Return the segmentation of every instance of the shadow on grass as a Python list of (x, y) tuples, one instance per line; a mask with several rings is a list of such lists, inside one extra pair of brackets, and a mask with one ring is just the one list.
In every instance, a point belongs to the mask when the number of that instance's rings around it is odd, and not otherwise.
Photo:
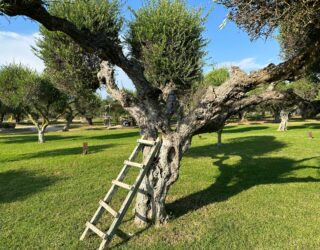
[[(36, 143), (38, 142), (38, 138), (37, 134), (30, 134), (26, 135), (15, 135), (7, 137), (4, 137), (1, 139), (1, 143), (10, 144), (15, 144), (28, 143), (32, 142)], [(70, 140), (82, 137), (80, 136), (71, 136), (49, 135), (45, 135), (45, 139), (48, 143), (48, 141), (65, 140)]]
[[(212, 203), (224, 201), (237, 194), (254, 186), (265, 184), (273, 184), (303, 182), (320, 182), (320, 179), (309, 177), (287, 177), (293, 171), (306, 168), (315, 168), (306, 166), (296, 166), (297, 163), (301, 163), (314, 158), (309, 158), (296, 161), (288, 158), (264, 157), (264, 154), (281, 149), (285, 144), (276, 140), (271, 136), (258, 136), (254, 137), (248, 137), (231, 140), (229, 143), (225, 143), (222, 148), (218, 149), (213, 145), (208, 145), (191, 148), (186, 157), (212, 157), (213, 161), (213, 165), (218, 167), (220, 174), (207, 189), (194, 193), (168, 204), (168, 209), (175, 217), (179, 217), (187, 213), (201, 208)], [(241, 160), (237, 163), (230, 165), (224, 162), (232, 156), (240, 156)]]
[(16, 201), (24, 199), (29, 196), (35, 193), (39, 192), (43, 189), (55, 183), (60, 178), (49, 176), (44, 176), (38, 175), (34, 172), (22, 170), (11, 170), (9, 171), (0, 173), (0, 203), (7, 203)]
[(226, 126), (223, 131), (223, 133), (243, 133), (247, 132), (254, 131), (264, 130), (270, 128), (267, 126), (250, 126), (240, 127), (240, 128), (238, 127), (234, 129), (230, 129), (228, 128), (230, 127)]
[(320, 129), (320, 123), (306, 123), (302, 125), (296, 125), (295, 127), (294, 123), (291, 127), (289, 122), (288, 130), (301, 129)]
[(132, 137), (139, 137), (139, 131), (134, 132), (119, 133), (113, 134), (107, 134), (96, 136), (89, 137), (91, 138), (89, 139), (100, 140), (117, 139), (122, 139)]
[[(37, 158), (60, 157), (74, 155), (81, 155), (82, 153), (82, 146), (78, 146), (80, 147), (66, 148), (62, 148), (58, 149), (41, 151), (33, 153), (18, 155), (16, 158), (8, 159), (1, 161), (0, 159), (0, 162), (11, 162), (23, 160), (28, 160), (36, 158)], [(104, 150), (113, 146), (115, 145), (113, 144), (106, 144), (102, 145), (98, 145), (90, 146), (89, 144), (89, 149), (88, 154), (91, 154), (98, 153)]]

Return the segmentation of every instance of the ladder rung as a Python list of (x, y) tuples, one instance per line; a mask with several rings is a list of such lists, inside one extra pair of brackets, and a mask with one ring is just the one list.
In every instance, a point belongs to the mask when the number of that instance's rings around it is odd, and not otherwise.
[(86, 222), (86, 226), (89, 228), (100, 237), (104, 239), (105, 239), (106, 235), (105, 233), (104, 233), (95, 226), (89, 222)]
[(116, 217), (118, 216), (118, 212), (116, 211), (110, 206), (106, 203), (104, 201), (100, 200), (99, 203), (102, 207), (106, 209), (112, 216)]
[(130, 190), (132, 189), (132, 186), (122, 182), (115, 180), (113, 180), (112, 183), (120, 187)]
[(145, 167), (144, 166), (143, 164), (129, 161), (124, 161), (124, 164), (130, 166), (141, 168)]
[(149, 146), (153, 146), (157, 143), (154, 141), (152, 141), (140, 139), (136, 141), (141, 144), (143, 144)]

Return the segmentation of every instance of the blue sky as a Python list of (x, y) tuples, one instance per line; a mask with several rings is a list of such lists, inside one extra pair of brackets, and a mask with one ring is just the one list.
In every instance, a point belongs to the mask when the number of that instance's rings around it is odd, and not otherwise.
[[(227, 15), (227, 10), (222, 6), (216, 5), (210, 0), (188, 0), (189, 6), (203, 6), (208, 9), (214, 6), (214, 9), (211, 13), (208, 19), (204, 36), (210, 41), (207, 48), (208, 54), (206, 61), (208, 63), (204, 69), (205, 73), (212, 68), (212, 64), (219, 66), (226, 66), (237, 65), (247, 72), (261, 68), (272, 62), (278, 64), (281, 60), (279, 57), (280, 50), (279, 45), (276, 40), (269, 38), (268, 40), (262, 39), (251, 41), (247, 34), (237, 28), (235, 24), (228, 22), (224, 29), (220, 30), (219, 27)], [(39, 71), (43, 70), (43, 63), (33, 55), (30, 46), (34, 44), (34, 40), (37, 35), (39, 25), (25, 18), (20, 17), (12, 18), (0, 17), (0, 65), (14, 61), (16, 63), (20, 62), (36, 69)], [(127, 7), (130, 6), (135, 9), (139, 8), (142, 1), (132, 0), (128, 0), (126, 6), (124, 6), (123, 12), (127, 19), (133, 18)], [(127, 87), (131, 86), (130, 82), (127, 78), (124, 73), (118, 70), (118, 81), (120, 85)]]

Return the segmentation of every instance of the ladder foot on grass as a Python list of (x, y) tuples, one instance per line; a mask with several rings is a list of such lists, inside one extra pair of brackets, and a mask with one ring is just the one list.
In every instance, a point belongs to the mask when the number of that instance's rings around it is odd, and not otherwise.
[[(90, 221), (86, 223), (86, 227), (83, 233), (80, 238), (80, 240), (84, 240), (89, 233), (92, 232), (98, 235), (102, 240), (100, 245), (99, 250), (107, 249), (107, 248), (113, 237), (119, 230), (119, 227), (135, 195), (138, 191), (142, 192), (139, 188), (143, 179), (148, 171), (150, 166), (157, 154), (160, 148), (161, 144), (160, 137), (155, 141), (145, 140), (142, 138), (137, 141), (138, 145), (137, 145), (127, 161), (125, 161), (122, 169), (115, 180), (112, 181), (112, 185), (110, 189), (106, 195), (103, 200), (100, 200), (98, 209)], [(125, 189), (129, 191), (119, 211), (114, 210), (110, 205), (112, 199), (119, 187)], [(95, 226), (105, 211), (109, 212), (113, 217), (112, 223), (107, 232), (103, 232)], [(126, 176), (128, 172), (130, 167), (135, 167), (140, 169), (139, 173), (133, 185), (126, 184), (123, 181)], [(138, 163), (134, 162), (135, 158), (137, 157), (139, 152), (143, 150), (144, 147), (152, 147), (148, 155), (145, 159), (143, 163)]]

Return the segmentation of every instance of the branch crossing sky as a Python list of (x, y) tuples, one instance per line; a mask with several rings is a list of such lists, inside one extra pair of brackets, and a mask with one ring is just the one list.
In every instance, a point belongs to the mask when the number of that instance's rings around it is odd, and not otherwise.
[[(251, 41), (246, 33), (238, 29), (234, 23), (228, 22), (224, 28), (220, 31), (219, 27), (227, 15), (228, 11), (222, 6), (214, 4), (211, 0), (188, 0), (189, 6), (197, 7), (202, 6), (207, 10), (214, 8), (210, 15), (206, 24), (206, 31), (204, 35), (210, 41), (207, 48), (208, 54), (206, 58), (206, 65), (203, 72), (207, 72), (214, 67), (229, 66), (234, 65), (239, 67), (248, 72), (261, 68), (270, 63), (279, 63), (281, 60), (279, 56), (280, 52), (280, 48), (278, 42), (273, 38)], [(39, 26), (37, 23), (22, 17), (9, 18), (0, 16), (0, 65), (6, 64), (12, 62), (25, 64), (41, 72), (44, 68), (43, 62), (32, 53), (31, 46), (35, 46), (35, 40), (39, 31)], [(142, 3), (142, 1), (132, 0), (128, 0), (126, 4), (123, 8), (123, 13), (127, 19), (133, 18), (128, 8), (129, 6), (136, 10)], [(128, 88), (132, 88), (131, 82), (122, 71), (118, 69), (117, 78), (119, 85)], [(105, 96), (104, 91), (100, 91), (102, 96)]]

